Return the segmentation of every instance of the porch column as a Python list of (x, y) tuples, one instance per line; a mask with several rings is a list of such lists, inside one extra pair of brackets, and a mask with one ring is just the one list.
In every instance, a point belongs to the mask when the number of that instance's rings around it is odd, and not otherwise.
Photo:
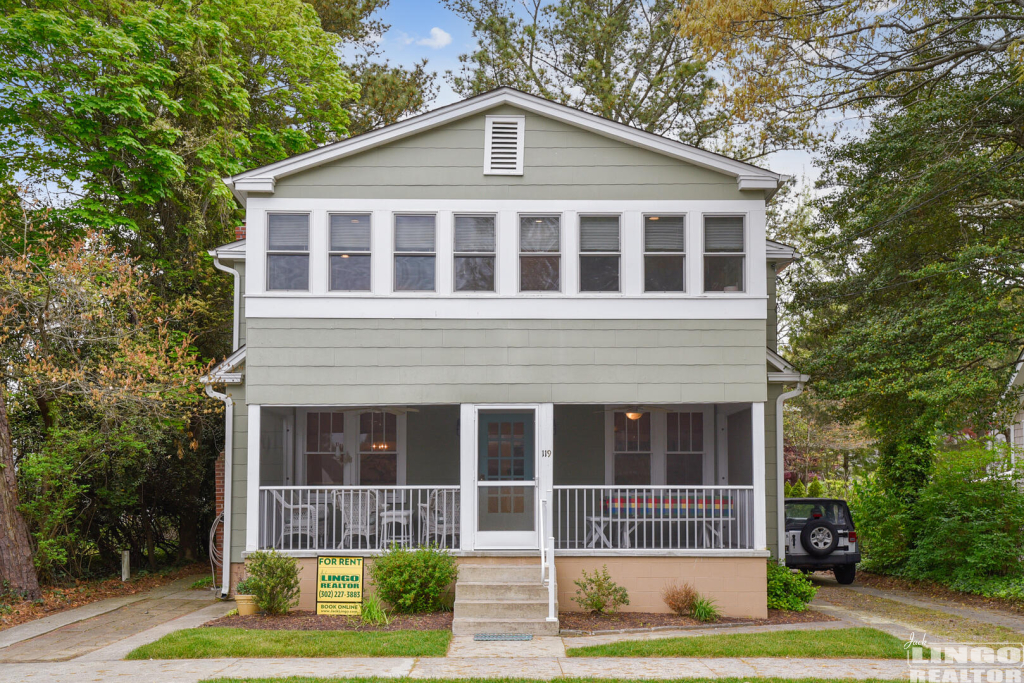
[(554, 536), (553, 529), (553, 508), (554, 504), (553, 487), (553, 433), (554, 429), (553, 404), (549, 403), (544, 403), (538, 405), (537, 418), (537, 438), (540, 454), (538, 472), (538, 490), (541, 501), (547, 500), (546, 510), (542, 505), (544, 537), (540, 539), (540, 547), (544, 547), (548, 537)]
[(476, 496), (477, 467), (476, 452), (477, 427), (476, 422), (476, 406), (472, 404), (461, 404), (460, 409), (460, 550), (471, 551), (475, 549), (475, 536), (477, 507)]
[(246, 530), (245, 543), (246, 551), (254, 551), (258, 549), (259, 529), (260, 525), (259, 512), (260, 457), (261, 429), (260, 425), (261, 405), (248, 404), (247, 434), (247, 470), (246, 503)]
[(754, 492), (754, 548), (758, 550), (766, 549), (767, 544), (766, 523), (766, 493), (765, 410), (763, 402), (752, 403), (751, 415), (752, 421), (751, 439), (752, 443), (752, 472)]

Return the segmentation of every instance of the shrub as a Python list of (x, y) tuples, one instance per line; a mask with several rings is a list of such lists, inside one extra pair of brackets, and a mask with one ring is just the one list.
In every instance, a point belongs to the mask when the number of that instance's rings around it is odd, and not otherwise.
[(209, 589), (213, 587), (213, 578), (210, 576), (203, 576), (193, 582), (190, 586), (190, 590), (196, 590)]
[(720, 617), (720, 612), (714, 600), (708, 597), (697, 594), (693, 601), (690, 610), (690, 616), (694, 619), (701, 622), (712, 622), (717, 621)]
[(391, 621), (381, 599), (377, 594), (372, 594), (365, 598), (362, 608), (361, 622), (372, 625), (386, 625)]
[(243, 595), (253, 595), (254, 583), (249, 577), (241, 580), (237, 583), (235, 588), (236, 594)]
[(606, 565), (600, 570), (595, 570), (592, 574), (588, 574), (586, 570), (582, 570), (582, 578), (574, 581), (577, 590), (573, 600), (583, 609), (599, 613), (616, 611), (620, 606), (629, 604), (628, 594), (625, 588), (617, 585), (611, 578)]
[(820, 498), (824, 496), (825, 492), (823, 485), (816, 476), (810, 483), (807, 489), (807, 497), (814, 498)]
[(769, 609), (775, 609), (802, 612), (806, 610), (808, 604), (816, 594), (817, 588), (809, 579), (801, 574), (793, 572), (773, 559), (767, 563), (767, 605)]
[(791, 483), (787, 479), (784, 483), (784, 497), (788, 498), (793, 497), (792, 491), (793, 487)]
[(299, 601), (299, 583), (297, 562), (295, 558), (283, 555), (272, 550), (252, 552), (247, 559), (247, 571), (254, 601), (259, 609), (271, 615), (284, 614)]
[(696, 590), (687, 582), (681, 585), (675, 584), (667, 586), (663, 592), (663, 599), (667, 606), (676, 614), (680, 616), (684, 616), (689, 614), (694, 601), (698, 594)]
[(409, 613), (439, 611), (445, 606), (444, 599), (452, 583), (457, 579), (458, 571), (455, 559), (450, 553), (436, 547), (420, 548), (413, 550), (393, 546), (373, 561), (370, 571), (378, 595), (398, 612)]
[(795, 498), (799, 498), (806, 497), (806, 490), (804, 485), (802, 481), (798, 480), (793, 484), (791, 491), (791, 497)]

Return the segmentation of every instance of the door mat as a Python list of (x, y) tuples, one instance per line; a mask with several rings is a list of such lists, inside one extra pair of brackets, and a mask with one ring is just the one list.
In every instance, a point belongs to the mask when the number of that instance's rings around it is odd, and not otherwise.
[(533, 635), (527, 634), (488, 634), (474, 634), (474, 641), (529, 641), (533, 639)]

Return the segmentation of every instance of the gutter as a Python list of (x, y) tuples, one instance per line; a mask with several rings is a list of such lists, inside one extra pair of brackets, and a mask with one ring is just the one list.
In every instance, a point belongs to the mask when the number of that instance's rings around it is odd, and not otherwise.
[(811, 378), (807, 375), (799, 375), (796, 388), (777, 397), (776, 408), (776, 456), (777, 478), (777, 541), (778, 551), (777, 558), (780, 563), (785, 564), (785, 522), (784, 465), (783, 407), (786, 400), (797, 397), (803, 392), (805, 384)]
[(239, 290), (240, 280), (240, 275), (238, 271), (221, 263), (218, 257), (214, 256), (213, 264), (217, 269), (232, 275), (234, 279), (233, 285), (234, 295), (233, 310), (232, 351), (238, 350), (239, 345), (239, 322), (240, 298), (241, 294)]
[(222, 564), (221, 598), (226, 599), (230, 589), (231, 539), (231, 502), (233, 473), (232, 466), (233, 438), (233, 400), (227, 394), (214, 391), (212, 383), (207, 383), (205, 391), (208, 396), (223, 401), (225, 405), (225, 440), (224, 483), (223, 536), (224, 546)]

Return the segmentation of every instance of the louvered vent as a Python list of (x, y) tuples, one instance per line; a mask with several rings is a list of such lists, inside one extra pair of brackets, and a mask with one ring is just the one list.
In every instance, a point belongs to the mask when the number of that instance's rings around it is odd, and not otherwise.
[(483, 171), (487, 174), (498, 174), (519, 175), (523, 173), (524, 117), (508, 117), (488, 116), (486, 122), (485, 167)]

